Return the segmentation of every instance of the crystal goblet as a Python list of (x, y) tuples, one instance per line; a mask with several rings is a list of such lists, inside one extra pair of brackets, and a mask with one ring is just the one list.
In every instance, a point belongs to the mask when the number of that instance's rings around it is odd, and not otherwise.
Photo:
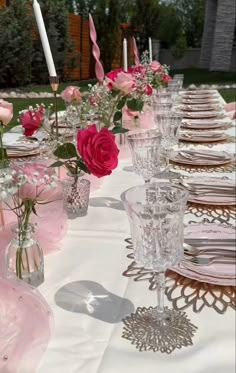
[(184, 313), (169, 309), (164, 306), (165, 282), (165, 271), (169, 268), (180, 262), (183, 256), (183, 219), (188, 196), (188, 191), (169, 183), (152, 183), (134, 187), (122, 193), (121, 198), (126, 210), (129, 219), (134, 250), (134, 257), (137, 265), (156, 273), (157, 307), (142, 308), (138, 308), (135, 314), (127, 317), (124, 321), (125, 325), (123, 337), (127, 338), (137, 345), (140, 350), (150, 350), (170, 353), (175, 349), (192, 343), (191, 338), (196, 328), (191, 324)]
[(155, 123), (158, 129), (162, 136), (162, 142), (161, 140), (162, 150), (162, 154), (164, 155), (166, 166), (164, 171), (167, 177), (174, 177), (178, 176), (178, 174), (170, 172), (170, 168), (169, 159), (171, 151), (174, 145), (178, 144), (179, 135), (179, 131), (182, 119), (181, 113), (175, 112), (168, 113), (164, 112), (159, 112), (156, 116), (156, 121)]
[(144, 130), (142, 131), (137, 131), (129, 133), (126, 138), (131, 152), (132, 160), (135, 172), (140, 175), (144, 178), (145, 182), (149, 182), (152, 177), (160, 170), (160, 164), (161, 142), (161, 134), (156, 130)]
[(76, 143), (77, 131), (77, 127), (79, 126), (80, 116), (80, 110), (79, 105), (68, 104), (66, 108), (66, 122), (72, 127), (73, 135), (73, 143)]

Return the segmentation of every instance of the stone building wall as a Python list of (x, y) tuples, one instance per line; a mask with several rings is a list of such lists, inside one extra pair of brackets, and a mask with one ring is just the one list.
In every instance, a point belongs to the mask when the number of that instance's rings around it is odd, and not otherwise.
[(232, 53), (233, 43), (236, 21), (236, 4), (235, 0), (206, 0), (206, 6), (204, 30), (202, 42), (200, 61), (200, 67), (204, 68), (208, 68), (212, 71), (229, 71), (232, 67)]

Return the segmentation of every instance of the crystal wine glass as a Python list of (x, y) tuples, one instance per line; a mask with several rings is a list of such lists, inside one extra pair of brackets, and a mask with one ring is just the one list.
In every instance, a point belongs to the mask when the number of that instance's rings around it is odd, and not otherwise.
[[(165, 173), (171, 175), (169, 161), (170, 153), (173, 148), (174, 145), (178, 144), (179, 132), (180, 127), (182, 119), (182, 117), (181, 113), (173, 112), (169, 113), (163, 112), (159, 112), (156, 116), (156, 125), (162, 136), (162, 142), (161, 140), (162, 149), (166, 162), (166, 166)], [(177, 175), (176, 172), (175, 175)]]
[(77, 129), (79, 122), (79, 105), (68, 104), (66, 108), (66, 121), (68, 124), (72, 126), (73, 136), (73, 143), (76, 143)]
[(173, 78), (174, 81), (178, 83), (176, 84), (178, 84), (180, 89), (182, 89), (183, 86), (184, 76), (183, 74), (175, 74)]
[(139, 175), (143, 176), (145, 182), (149, 182), (152, 177), (160, 170), (160, 163), (161, 141), (161, 134), (156, 130), (145, 130), (141, 131), (136, 131), (127, 135), (127, 139), (129, 147), (131, 152), (132, 160), (135, 172)]
[(134, 259), (138, 266), (155, 273), (157, 296), (157, 307), (138, 308), (135, 314), (130, 317), (128, 316), (125, 321), (125, 332), (123, 336), (130, 340), (143, 350), (150, 350), (170, 353), (176, 348), (186, 345), (186, 341), (193, 333), (194, 328), (186, 318), (185, 314), (168, 308), (164, 306), (165, 282), (165, 271), (169, 268), (179, 263), (183, 256), (183, 223), (184, 213), (188, 196), (188, 192), (184, 189), (169, 183), (151, 183), (131, 188), (121, 194), (121, 198), (126, 210), (129, 219), (134, 251)]

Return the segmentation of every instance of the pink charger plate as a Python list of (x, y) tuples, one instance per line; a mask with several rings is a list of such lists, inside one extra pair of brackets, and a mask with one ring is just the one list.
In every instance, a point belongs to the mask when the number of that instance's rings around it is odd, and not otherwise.
[[(236, 282), (236, 271), (235, 263), (229, 264), (213, 264), (206, 266), (195, 265), (190, 263), (183, 262), (171, 268), (175, 272), (183, 276), (199, 281), (217, 285), (228, 286), (235, 286)], [(219, 239), (219, 244), (221, 239), (235, 239), (235, 230), (233, 227), (229, 226), (218, 225), (213, 223), (207, 224), (199, 223), (201, 224), (195, 223), (197, 224), (190, 224), (185, 228), (184, 233), (185, 238)], [(229, 249), (236, 250), (233, 247)], [(223, 245), (222, 248), (226, 248)], [(205, 249), (202, 246), (201, 249)]]

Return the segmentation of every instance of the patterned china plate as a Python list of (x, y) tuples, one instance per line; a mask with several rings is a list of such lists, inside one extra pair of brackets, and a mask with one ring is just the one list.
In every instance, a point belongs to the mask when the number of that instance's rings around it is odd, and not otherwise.
[(194, 112), (186, 111), (182, 111), (183, 115), (183, 118), (196, 119), (216, 118), (222, 117), (222, 111), (217, 111), (211, 110), (213, 111), (192, 111)]
[(228, 137), (228, 135), (222, 132), (218, 132), (202, 131), (204, 132), (196, 131), (186, 132), (180, 133), (180, 135), (179, 139), (187, 142), (202, 143), (214, 142), (226, 140)]
[(230, 123), (230, 121), (219, 119), (194, 119), (186, 120), (186, 119), (182, 121), (181, 126), (182, 128), (195, 129), (212, 129), (224, 127)]
[[(191, 194), (191, 192), (190, 192), (188, 200), (190, 202), (201, 204), (224, 206), (232, 206), (236, 205), (236, 194), (230, 196), (228, 195), (226, 190), (225, 189), (225, 194), (220, 195), (216, 195), (213, 190), (212, 193), (213, 194), (207, 193), (203, 195), (199, 195)], [(233, 180), (224, 178), (214, 177), (194, 177), (185, 180), (186, 183), (196, 187), (196, 191), (199, 184), (199, 183), (204, 184), (206, 187), (212, 185), (216, 186), (218, 185), (223, 187), (224, 185), (225, 187), (229, 186), (234, 188), (235, 184)]]
[[(232, 161), (234, 156), (226, 152), (215, 151), (209, 150), (198, 150), (198, 151), (191, 149), (188, 150), (184, 150), (174, 151), (170, 154), (170, 160), (177, 163), (196, 166), (213, 166), (226, 164)], [(180, 154), (184, 154), (184, 156), (182, 155)]]
[[(190, 263), (183, 262), (171, 268), (173, 271), (183, 276), (202, 282), (219, 285), (228, 286), (235, 286), (236, 282), (235, 263), (224, 265), (226, 264), (213, 264), (206, 266), (196, 266)], [(185, 238), (205, 238), (214, 239), (219, 238), (219, 244), (221, 239), (235, 239), (235, 229), (229, 226), (228, 227), (220, 225), (214, 224), (205, 224), (202, 223), (198, 224), (190, 224), (185, 228), (184, 233)], [(236, 249), (232, 247), (232, 251)]]

